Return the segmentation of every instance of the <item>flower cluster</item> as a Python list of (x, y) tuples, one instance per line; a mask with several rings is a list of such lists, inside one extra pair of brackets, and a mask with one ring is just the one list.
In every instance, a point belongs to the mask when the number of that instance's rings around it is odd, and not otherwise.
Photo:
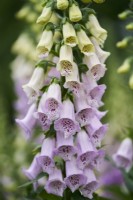
[[(32, 137), (32, 133), (37, 123), (42, 129), (45, 136), (41, 147), (41, 151), (34, 157), (33, 161), (28, 169), (23, 169), (24, 174), (31, 180), (35, 179), (42, 171), (49, 175), (45, 181), (44, 187), (47, 192), (55, 195), (62, 196), (64, 191), (67, 187), (73, 192), (77, 190), (85, 197), (92, 198), (93, 193), (98, 187), (98, 181), (95, 175), (95, 170), (100, 170), (100, 165), (105, 155), (104, 150), (100, 148), (103, 139), (108, 127), (108, 124), (102, 124), (101, 119), (107, 113), (98, 110), (104, 104), (101, 100), (106, 88), (104, 84), (98, 84), (99, 79), (104, 76), (106, 69), (105, 62), (110, 53), (103, 50), (102, 48), (107, 37), (107, 31), (101, 27), (95, 14), (94, 10), (89, 8), (81, 10), (77, 1), (60, 0), (52, 1), (45, 1), (42, 12), (37, 19), (37, 23), (44, 26), (43, 32), (38, 43), (36, 50), (38, 61), (31, 77), (28, 83), (22, 86), (28, 98), (29, 108), (27, 113), (23, 119), (16, 119), (16, 121), (26, 133), (28, 139)], [(59, 157), (64, 164), (64, 171), (56, 164)], [(35, 190), (38, 186), (38, 182), (34, 182)]]

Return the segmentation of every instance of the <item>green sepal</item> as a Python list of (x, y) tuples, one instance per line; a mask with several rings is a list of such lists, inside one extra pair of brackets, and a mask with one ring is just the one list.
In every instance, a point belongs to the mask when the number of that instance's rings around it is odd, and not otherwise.
[(54, 138), (56, 136), (56, 132), (54, 128), (54, 124), (52, 123), (49, 130), (48, 131), (44, 133), (46, 138)]

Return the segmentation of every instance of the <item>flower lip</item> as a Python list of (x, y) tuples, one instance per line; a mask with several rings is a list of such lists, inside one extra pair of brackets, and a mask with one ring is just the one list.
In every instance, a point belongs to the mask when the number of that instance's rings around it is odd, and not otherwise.
[(37, 161), (38, 163), (42, 168), (44, 172), (48, 173), (48, 174), (53, 172), (54, 164), (53, 160), (48, 156), (45, 156), (41, 155), (43, 156), (39, 155), (41, 156), (37, 157)]
[(71, 160), (72, 156), (75, 154), (76, 154), (77, 151), (75, 147), (70, 145), (63, 145), (61, 146), (54, 151), (55, 156), (56, 155), (59, 155), (61, 157), (65, 160)]

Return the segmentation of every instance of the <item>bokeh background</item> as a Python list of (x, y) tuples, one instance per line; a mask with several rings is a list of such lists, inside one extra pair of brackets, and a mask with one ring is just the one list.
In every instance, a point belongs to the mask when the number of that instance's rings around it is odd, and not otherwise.
[[(11, 51), (13, 45), (23, 30), (28, 29), (28, 23), (23, 20), (17, 20), (16, 13), (28, 2), (25, 0), (1, 0), (0, 5), (0, 200), (9, 200), (22, 199), (27, 192), (27, 189), (21, 189), (17, 187), (22, 184), (26, 181), (26, 180), (21, 171), (23, 166), (27, 166), (31, 160), (32, 151), (34, 147), (34, 142), (30, 141), (27, 142), (16, 126), (15, 119), (18, 114), (14, 107), (15, 102), (18, 98), (14, 88), (15, 84), (12, 79), (11, 63), (17, 55)], [(131, 54), (128, 50), (121, 50), (116, 48), (116, 42), (120, 41), (124, 37), (133, 33), (125, 31), (124, 27), (127, 22), (118, 19), (118, 14), (128, 8), (129, 2), (128, 0), (106, 0), (105, 4), (98, 5), (94, 4), (92, 7), (96, 10), (98, 18), (102, 26), (108, 30), (108, 38), (105, 45), (106, 51), (110, 51), (111, 55), (107, 62), (107, 71), (105, 77), (100, 81), (107, 85), (107, 89), (103, 99), (105, 103), (103, 110), (108, 110), (108, 114), (103, 120), (109, 123), (109, 130), (104, 143), (106, 146), (107, 152), (111, 153), (115, 152), (118, 144), (133, 128), (133, 92), (128, 85), (128, 81), (130, 74), (122, 75), (117, 74), (117, 69), (128, 55)], [(39, 5), (42, 1), (37, 1)], [(34, 23), (37, 21), (33, 19)]]

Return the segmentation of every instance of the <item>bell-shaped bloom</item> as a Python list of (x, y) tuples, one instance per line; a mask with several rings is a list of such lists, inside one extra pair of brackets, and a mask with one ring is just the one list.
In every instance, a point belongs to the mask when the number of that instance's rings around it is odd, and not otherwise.
[(73, 69), (71, 74), (65, 77), (64, 89), (65, 88), (67, 88), (71, 91), (76, 95), (79, 95), (79, 91), (81, 88), (81, 84), (79, 78), (79, 74), (78, 67), (75, 62), (74, 64), (73, 62)]
[(55, 149), (54, 154), (59, 156), (66, 161), (67, 160), (71, 160), (72, 156), (75, 154), (76, 154), (77, 151), (75, 147), (74, 146), (73, 140), (73, 136), (67, 137), (69, 138), (64, 138), (64, 134), (61, 132), (56, 132), (56, 141), (57, 139), (56, 146), (56, 151)]
[(104, 43), (107, 37), (107, 31), (101, 27), (95, 15), (94, 14), (90, 14), (89, 16), (89, 20), (86, 24), (87, 29), (88, 29), (93, 36), (97, 39), (98, 43), (102, 46)]
[(66, 100), (64, 100), (63, 103), (62, 111), (60, 115), (60, 120), (59, 118), (56, 122), (55, 120), (55, 126), (54, 126), (56, 131), (59, 131), (64, 133), (64, 137), (66, 138), (70, 136), (75, 134), (80, 128), (78, 123), (75, 119), (74, 106), (72, 102), (68, 99)]
[(51, 17), (52, 13), (52, 11), (51, 6), (47, 7), (48, 6), (45, 6), (42, 11), (41, 15), (38, 17), (37, 22), (39, 24), (44, 24), (48, 22)]
[(131, 168), (133, 164), (133, 144), (131, 139), (129, 138), (127, 138), (123, 140), (120, 146), (117, 151), (113, 156), (113, 159), (116, 165), (119, 167), (123, 168), (127, 171), (129, 171)]
[(98, 102), (100, 102), (103, 95), (105, 91), (106, 87), (106, 85), (104, 84), (100, 84), (102, 85), (99, 85), (92, 90), (90, 91), (90, 95), (92, 98), (93, 99), (94, 99)]
[(58, 70), (54, 67), (53, 67), (49, 70), (48, 75), (48, 77), (53, 78), (55, 78), (60, 79), (60, 75), (59, 71), (56, 71)]
[(41, 38), (38, 44), (36, 50), (37, 48), (37, 53), (39, 58), (43, 59), (43, 58), (47, 57), (53, 45), (53, 32), (51, 30), (47, 30), (45, 29), (42, 34)]
[(94, 117), (91, 121), (90, 119), (90, 123), (85, 127), (89, 136), (90, 136), (91, 140), (92, 141), (94, 146), (100, 146), (101, 142), (105, 135), (107, 131), (108, 127), (108, 125), (106, 124), (103, 125), (97, 117)]
[(78, 6), (73, 3), (72, 6), (69, 7), (69, 17), (70, 21), (75, 22), (77, 22), (81, 20), (82, 18), (82, 14), (79, 8), (79, 6)]
[(82, 53), (86, 55), (87, 56), (91, 53), (93, 53), (95, 51), (94, 46), (90, 40), (86, 33), (83, 29), (81, 29), (78, 31), (77, 32), (78, 46)]
[(98, 43), (96, 39), (94, 38), (96, 37), (91, 37), (90, 39), (92, 42), (95, 48), (96, 56), (97, 54), (98, 58), (102, 64), (104, 64), (106, 60), (110, 55), (110, 52), (107, 52), (102, 49), (101, 48)]
[(57, 0), (57, 9), (62, 10), (68, 9), (67, 8), (69, 4), (68, 0)]
[(105, 152), (103, 149), (99, 149), (96, 153), (96, 156), (95, 157), (88, 166), (89, 168), (93, 169), (94, 167), (97, 171), (101, 171), (105, 163), (104, 164)]
[(47, 182), (46, 183), (45, 187), (44, 187), (47, 192), (51, 194), (53, 194), (59, 196), (63, 196), (63, 193), (66, 187), (65, 182), (63, 180), (62, 173), (60, 169), (54, 168), (53, 172), (49, 175), (49, 178)]
[(74, 158), (72, 159), (70, 160), (72, 161), (66, 161), (66, 175), (65, 182), (66, 184), (71, 190), (73, 192), (83, 185), (86, 184), (87, 178), (83, 173), (83, 171), (77, 167), (76, 159)]
[(61, 89), (59, 84), (53, 83), (49, 86), (47, 93), (47, 95), (45, 103), (45, 111), (48, 116), (48, 117), (50, 120), (54, 120), (58, 118), (59, 118), (59, 117), (61, 110), (62, 105), (61, 102)]
[(77, 42), (77, 39), (75, 30), (73, 26), (73, 25), (68, 22), (66, 22), (63, 26), (63, 34), (64, 42), (67, 46), (68, 45), (72, 47), (76, 46)]
[(87, 94), (89, 92), (96, 87), (97, 87), (97, 83), (95, 79), (90, 71), (85, 72), (87, 73), (82, 73), (81, 76), (84, 88), (84, 89), (86, 92)]
[(49, 174), (52, 173), (54, 165), (53, 156), (53, 152), (55, 148), (55, 139), (53, 138), (45, 138), (42, 145), (41, 150), (40, 156), (37, 157), (38, 166), (39, 165), (41, 166), (43, 171)]
[(34, 104), (32, 104), (29, 108), (27, 113), (23, 119), (17, 119), (15, 120), (16, 122), (24, 131), (26, 139), (30, 139), (32, 135), (33, 129), (34, 125), (35, 127), (36, 120), (33, 115), (34, 115), (34, 113), (36, 110), (36, 105)]
[(63, 45), (62, 47), (61, 45), (59, 56), (60, 57), (59, 61), (57, 65), (57, 70), (60, 71), (60, 72), (62, 76), (66, 76), (72, 73), (73, 67), (73, 56), (72, 49), (71, 47), (67, 45)]
[(93, 76), (96, 80), (96, 81), (100, 79), (100, 78), (104, 76), (106, 69), (104, 64), (101, 64), (96, 54), (94, 53), (92, 54), (91, 54), (88, 56), (84, 56), (83, 61), (88, 67)]
[(40, 90), (43, 86), (45, 77), (44, 79), (44, 72), (43, 68), (39, 67), (35, 68), (35, 69), (29, 82), (26, 84), (22, 86), (24, 91), (29, 99), (29, 103), (31, 103), (36, 100), (40, 93)]
[(86, 95), (83, 90), (80, 90), (79, 96), (75, 96), (74, 99), (75, 106), (76, 112), (76, 120), (80, 123), (81, 127), (86, 125), (89, 124), (90, 119), (92, 119), (95, 115), (95, 113), (92, 108), (88, 105), (86, 97)]
[(47, 95), (48, 94), (44, 93), (41, 98), (39, 103), (37, 112), (34, 114), (35, 118), (39, 119), (39, 121), (41, 125), (43, 130), (45, 130), (45, 131), (49, 129), (51, 124), (51, 121), (48, 117), (47, 113), (45, 109), (45, 104), (47, 96)]
[(94, 173), (91, 169), (87, 168), (85, 168), (84, 173), (87, 178), (87, 183), (79, 189), (81, 193), (83, 196), (88, 198), (91, 199), (93, 198), (93, 192), (95, 192), (98, 187), (98, 182)]
[(83, 130), (81, 130), (77, 135), (76, 140), (77, 150), (78, 148), (78, 153), (77, 164), (80, 169), (83, 169), (92, 162), (97, 154), (96, 150), (93, 145), (89, 137), (85, 131)]
[[(39, 166), (36, 159), (38, 158), (39, 154), (37, 154), (34, 158), (31, 164), (28, 169), (23, 168), (22, 170), (25, 175), (29, 180), (33, 180), (37, 178), (37, 177), (42, 171), (41, 166), (40, 168), (40, 164)], [(34, 189), (35, 190), (36, 190), (38, 186), (38, 182), (37, 181), (33, 183)]]

